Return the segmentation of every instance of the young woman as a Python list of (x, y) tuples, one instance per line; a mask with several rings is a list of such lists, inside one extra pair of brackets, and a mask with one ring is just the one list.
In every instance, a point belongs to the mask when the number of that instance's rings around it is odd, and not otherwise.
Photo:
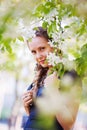
[[(29, 117), (25, 124), (24, 129), (25, 130), (71, 130), (75, 121), (77, 112), (78, 110), (79, 104), (79, 100), (78, 96), (69, 93), (68, 98), (62, 102), (61, 97), (64, 98), (62, 93), (59, 92), (61, 91), (57, 89), (58, 91), (59, 97), (60, 97), (57, 102), (60, 102), (61, 99), (61, 102), (62, 108), (64, 107), (64, 109), (60, 109), (58, 109), (58, 112), (54, 115), (53, 126), (48, 128), (49, 127), (45, 127), (44, 128), (45, 124), (41, 125), (42, 118), (39, 115), (39, 111), (37, 106), (35, 103), (35, 98), (37, 99), (45, 95), (43, 93), (44, 88), (45, 90), (44, 83), (46, 87), (50, 87), (54, 82), (55, 79), (59, 79), (58, 78), (54, 72), (52, 75), (48, 76), (47, 75), (50, 67), (53, 67), (49, 65), (46, 60), (47, 56), (50, 52), (53, 52), (53, 48), (48, 44), (48, 40), (50, 39), (47, 34), (47, 31), (41, 27), (38, 27), (35, 34), (36, 35), (28, 45), (29, 48), (35, 59), (37, 63), (36, 72), (35, 78), (33, 82), (29, 87), (27, 91), (27, 92), (24, 93), (23, 97), (23, 101), (24, 107), (26, 111), (26, 112)], [(74, 80), (76, 76), (77, 77), (78, 77), (76, 73), (73, 71), (65, 74), (69, 74)], [(78, 91), (76, 88), (74, 92)], [(47, 120), (49, 121), (50, 119), (48, 118)], [(43, 120), (44, 122), (44, 117)]]

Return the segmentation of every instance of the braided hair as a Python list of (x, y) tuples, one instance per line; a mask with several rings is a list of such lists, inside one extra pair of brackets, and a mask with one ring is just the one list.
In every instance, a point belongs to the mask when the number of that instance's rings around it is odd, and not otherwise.
[[(41, 65), (37, 64), (36, 63), (35, 72), (36, 72), (35, 75), (33, 82), (33, 85), (37, 87), (38, 88), (44, 84), (44, 80), (46, 77), (48, 69), (48, 67), (43, 68)], [(47, 30), (42, 28), (43, 27), (38, 27), (35, 33), (36, 37), (42, 37), (46, 39), (48, 41), (50, 39), (47, 33)]]

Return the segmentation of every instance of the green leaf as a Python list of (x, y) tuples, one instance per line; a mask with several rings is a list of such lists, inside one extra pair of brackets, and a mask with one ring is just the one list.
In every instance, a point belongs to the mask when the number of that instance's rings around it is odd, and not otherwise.
[(84, 56), (87, 57), (87, 42), (86, 44), (82, 46), (81, 50), (81, 54), (84, 59)]
[(12, 53), (12, 49), (10, 45), (7, 45), (6, 48), (9, 53)]
[(66, 25), (68, 26), (64, 26), (65, 30), (67, 28), (70, 28), (70, 26)]
[(42, 24), (42, 27), (46, 29), (47, 29), (48, 22), (44, 21)]
[(48, 34), (51, 38), (53, 31), (54, 33), (57, 29), (56, 25), (56, 21), (55, 21), (51, 22), (51, 23), (48, 27), (47, 29), (48, 33)]
[(24, 41), (23, 37), (21, 36), (17, 38), (21, 41)]
[(3, 39), (2, 42), (4, 46), (9, 53), (12, 53), (11, 43), (12, 39), (10, 38), (6, 38), (8, 39)]
[(83, 57), (80, 58), (76, 59), (76, 68), (79, 75), (84, 76), (85, 74), (86, 72), (87, 74), (87, 62), (85, 58), (85, 61)]

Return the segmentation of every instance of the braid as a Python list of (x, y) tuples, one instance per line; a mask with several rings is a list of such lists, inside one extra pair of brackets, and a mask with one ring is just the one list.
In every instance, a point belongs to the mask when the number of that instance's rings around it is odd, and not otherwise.
[[(38, 64), (37, 63), (35, 70), (36, 73), (35, 74), (33, 82), (33, 87), (34, 85), (37, 89), (38, 88), (43, 85), (44, 85), (44, 80), (46, 77), (48, 69), (48, 67), (45, 67), (45, 68)], [(35, 33), (36, 37), (44, 37), (48, 42), (49, 38), (50, 40), (52, 39), (48, 36), (47, 31), (47, 30), (41, 27), (37, 27), (36, 32)]]
[(37, 64), (36, 69), (35, 67), (36, 74), (35, 72), (35, 77), (33, 81), (33, 85), (37, 87), (38, 88), (42, 86), (43, 84), (44, 86), (44, 80), (46, 77), (48, 69), (48, 67), (44, 68), (40, 65)]

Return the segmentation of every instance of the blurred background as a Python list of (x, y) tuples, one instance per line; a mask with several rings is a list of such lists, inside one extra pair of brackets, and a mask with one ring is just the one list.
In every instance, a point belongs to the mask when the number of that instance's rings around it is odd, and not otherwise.
[(24, 113), (24, 110), (22, 104), (21, 97), (23, 92), (27, 90), (27, 88), (32, 81), (34, 74), (34, 66), (35, 64), (27, 47), (28, 46), (23, 43), (19, 44), (18, 44), (17, 48), (13, 51), (16, 52), (16, 56), (14, 62), (12, 57), (8, 56), (9, 54), (5, 52), (0, 54), (0, 64), (3, 64), (3, 68), (0, 72), (0, 129), (9, 130), (11, 129), (20, 130), (21, 128), (22, 117)]
[[(27, 88), (32, 81), (34, 74), (34, 66), (35, 64), (31, 55), (29, 51), (25, 42), (20, 38), (20, 34), (18, 32), (18, 22), (20, 19), (21, 18), (25, 19), (26, 24), (29, 25), (31, 20), (32, 20), (31, 16), (32, 8), (34, 8), (35, 5), (38, 4), (39, 0), (35, 1), (36, 0), (0, 0), (0, 130), (20, 130), (21, 128), (22, 121), (22, 117), (24, 114), (24, 109), (22, 103), (21, 97), (23, 93), (23, 92), (27, 90)], [(20, 40), (17, 39), (19, 38)]]

